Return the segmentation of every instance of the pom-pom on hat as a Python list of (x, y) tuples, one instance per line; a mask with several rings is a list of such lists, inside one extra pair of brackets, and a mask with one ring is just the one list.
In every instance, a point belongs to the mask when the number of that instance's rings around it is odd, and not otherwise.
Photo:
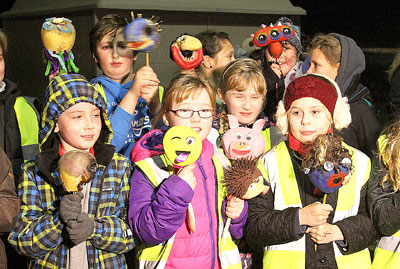
[(319, 100), (327, 109), (331, 114), (335, 128), (339, 130), (345, 128), (350, 124), (351, 120), (350, 107), (348, 103), (347, 97), (342, 97), (339, 87), (335, 81), (325, 75), (317, 74), (306, 74), (296, 79), (288, 85), (283, 98), (279, 103), (276, 115), (277, 119), (277, 124), (283, 133), (287, 133), (287, 112), (290, 108), (293, 102), (299, 99), (309, 97)]
[(301, 41), (301, 34), (300, 27), (296, 25), (293, 25), (293, 24), (292, 20), (286, 17), (281, 17), (276, 21), (275, 25), (278, 25), (279, 23), (283, 25), (288, 25), (292, 27), (294, 29), (295, 33), (293, 36), (288, 39), (288, 42), (294, 46), (298, 52), (303, 53), (303, 49)]

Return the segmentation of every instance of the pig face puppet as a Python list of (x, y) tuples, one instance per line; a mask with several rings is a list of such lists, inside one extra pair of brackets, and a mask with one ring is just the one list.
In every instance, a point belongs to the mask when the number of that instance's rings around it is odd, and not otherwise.
[(235, 116), (228, 114), (229, 123), (230, 129), (223, 135), (222, 140), (223, 147), (226, 155), (229, 159), (252, 158), (257, 158), (264, 152), (265, 148), (265, 141), (261, 133), (263, 127), (266, 121), (265, 119), (259, 119), (254, 123), (252, 128), (244, 127), (240, 127), (237, 119)]

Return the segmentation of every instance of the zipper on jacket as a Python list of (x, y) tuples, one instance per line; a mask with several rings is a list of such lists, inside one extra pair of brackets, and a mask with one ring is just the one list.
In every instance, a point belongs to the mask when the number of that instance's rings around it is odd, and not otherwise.
[(206, 196), (207, 212), (208, 210), (209, 220), (209, 225), (211, 240), (212, 257), (212, 261), (211, 268), (214, 268), (215, 266), (215, 252), (216, 254), (215, 245), (215, 241), (213, 229), (213, 225), (211, 208), (210, 204), (209, 195), (206, 182), (207, 176), (205, 171), (202, 165), (201, 161), (201, 157), (198, 158), (197, 163), (203, 178), (203, 185), (205, 192)]

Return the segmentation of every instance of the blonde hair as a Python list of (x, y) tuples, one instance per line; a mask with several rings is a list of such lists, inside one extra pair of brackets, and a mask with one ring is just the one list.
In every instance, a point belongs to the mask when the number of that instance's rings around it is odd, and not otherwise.
[(309, 50), (310, 52), (314, 49), (320, 49), (328, 61), (331, 65), (335, 65), (340, 64), (341, 56), (341, 45), (339, 40), (335, 37), (331, 35), (321, 34), (317, 34), (311, 41), (309, 46)]
[(224, 97), (226, 92), (230, 90), (241, 91), (246, 91), (249, 87), (254, 86), (255, 90), (265, 98), (267, 92), (265, 79), (256, 61), (252, 59), (248, 58), (243, 58), (241, 59), (237, 59), (228, 64), (222, 74), (221, 78), (220, 87), (219, 87)]
[(396, 121), (390, 125), (382, 132), (382, 137), (378, 140), (384, 139), (385, 143), (379, 145), (379, 158), (385, 165), (387, 169), (385, 176), (381, 179), (381, 186), (383, 187), (384, 182), (389, 181), (393, 188), (396, 193), (400, 188), (400, 118), (398, 117)]
[(173, 78), (167, 87), (163, 98), (162, 107), (158, 115), (154, 119), (153, 123), (157, 123), (161, 118), (165, 114), (171, 109), (173, 102), (180, 103), (190, 97), (196, 98), (204, 89), (207, 92), (210, 98), (211, 104), (215, 113), (216, 107), (216, 95), (214, 91), (211, 87), (208, 82), (196, 76), (191, 75), (187, 74), (179, 74)]

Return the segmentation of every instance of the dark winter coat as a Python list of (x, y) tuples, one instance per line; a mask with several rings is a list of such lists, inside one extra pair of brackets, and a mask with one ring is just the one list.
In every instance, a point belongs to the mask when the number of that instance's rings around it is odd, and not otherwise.
[(368, 88), (359, 83), (360, 75), (365, 69), (365, 57), (360, 47), (351, 38), (334, 33), (329, 34), (340, 40), (341, 48), (341, 56), (340, 65), (337, 76), (335, 80), (341, 89), (342, 96), (346, 96), (349, 102), (352, 121), (348, 128), (344, 129), (338, 133), (343, 137), (345, 143), (360, 150), (366, 154), (371, 158), (376, 150), (376, 142), (381, 131), (381, 127), (372, 104), (370, 94)]
[(393, 188), (388, 180), (384, 184), (383, 188), (380, 183), (387, 171), (382, 164), (380, 169), (375, 169), (373, 175), (368, 183), (368, 203), (372, 219), (375, 226), (379, 233), (383, 236), (390, 236), (397, 232), (400, 228), (400, 192), (394, 192)]
[(14, 109), (15, 99), (22, 94), (17, 88), (16, 84), (9, 80), (5, 79), (6, 87), (5, 91), (0, 94), (1, 97), (4, 101), (4, 121), (0, 123), (0, 130), (3, 130), (4, 134), (4, 143), (3, 148), (6, 154), (10, 160), (13, 168), (14, 175), (18, 179), (21, 174), (21, 166), (23, 162), (23, 157), (22, 153), (20, 133), (16, 116)]
[[(306, 264), (305, 268), (337, 268), (333, 246), (331, 243), (318, 245), (317, 253), (314, 249), (315, 245), (308, 233), (303, 233), (299, 225), (299, 207), (292, 207), (279, 211), (274, 209), (274, 193), (270, 191), (265, 195), (261, 195), (249, 200), (249, 207), (248, 218), (245, 229), (245, 239), (256, 252), (261, 253), (265, 246), (286, 243), (300, 239), (302, 236), (306, 236), (306, 253), (305, 260)], [(366, 185), (361, 189), (360, 204), (357, 215), (334, 223), (339, 227), (343, 234), (347, 244), (342, 247), (338, 244), (337, 245), (343, 254), (351, 254), (364, 249), (377, 239), (377, 233), (367, 212), (366, 193)], [(302, 205), (304, 207), (318, 201), (323, 203), (323, 195), (318, 195), (314, 194), (314, 187), (307, 175), (300, 171), (301, 160), (298, 153), (287, 146), (290, 156), (296, 177)], [(339, 192), (335, 192), (328, 195), (326, 203), (331, 205), (335, 211)], [(334, 214), (333, 210), (328, 218), (327, 222), (332, 224)], [(265, 225), (260, 225), (260, 223), (265, 223)]]
[[(2, 149), (0, 148), (0, 210), (0, 234), (2, 238), (6, 237), (10, 231), (16, 220), (17, 215), (19, 211), (19, 200), (16, 194), (15, 189), (15, 185), (11, 164), (9, 160)], [(7, 260), (4, 242), (0, 238), (0, 269), (7, 268)]]

